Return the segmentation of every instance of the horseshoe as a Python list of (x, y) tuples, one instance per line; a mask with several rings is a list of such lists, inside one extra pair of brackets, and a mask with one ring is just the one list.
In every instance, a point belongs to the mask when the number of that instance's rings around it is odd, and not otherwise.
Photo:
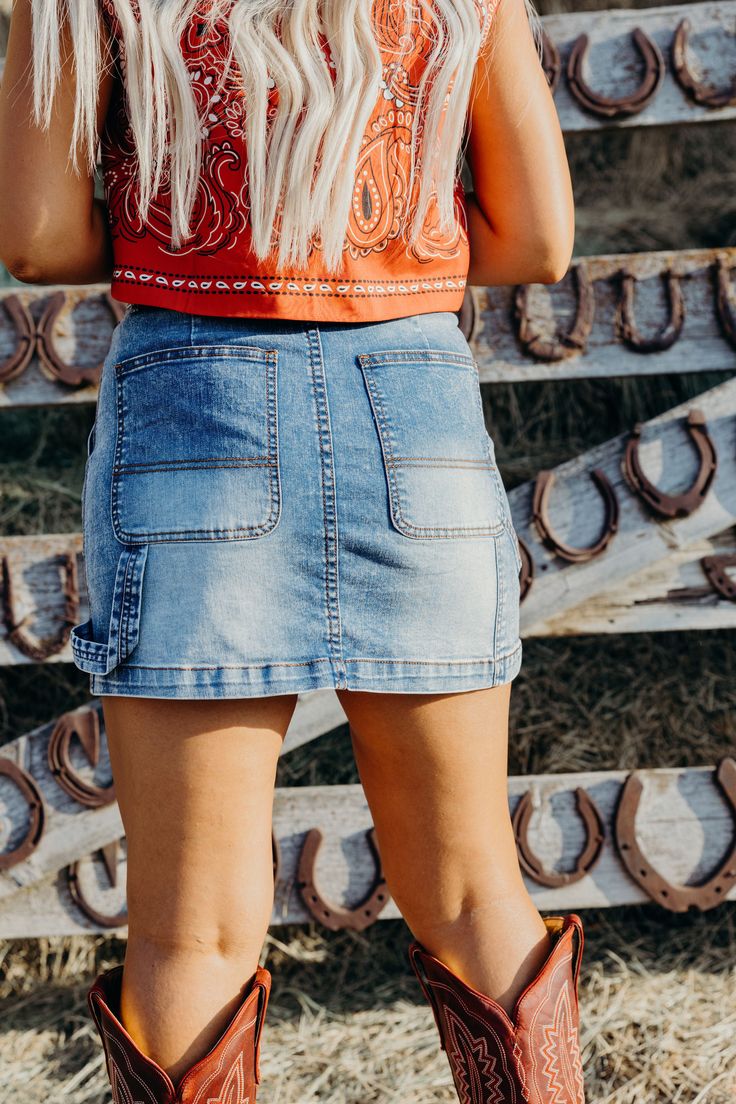
[(100, 736), (99, 715), (94, 707), (87, 706), (61, 714), (50, 736), (47, 752), (49, 769), (62, 789), (77, 802), (89, 808), (100, 808), (115, 802), (114, 780), (104, 788), (87, 782), (78, 774), (70, 759), (70, 746), (72, 738), (76, 733), (91, 766), (96, 767), (99, 761), (100, 749)]
[(595, 298), (593, 285), (589, 278), (586, 264), (577, 261), (571, 268), (577, 302), (577, 307), (573, 325), (567, 333), (559, 334), (552, 338), (547, 338), (533, 325), (529, 317), (529, 290), (531, 285), (526, 284), (518, 285), (514, 294), (514, 311), (519, 341), (524, 351), (538, 360), (551, 361), (566, 359), (584, 351), (592, 328), (595, 306)]
[[(128, 919), (127, 906), (115, 915), (104, 914), (91, 905), (84, 893), (79, 876), (79, 871), (82, 860), (76, 860), (66, 868), (67, 883), (72, 900), (83, 913), (96, 924), (104, 928), (114, 928), (126, 925)], [(116, 887), (118, 883), (117, 871), (120, 841), (116, 840), (109, 844), (98, 849), (108, 874), (110, 885)]]
[(534, 564), (529, 549), (523, 540), (517, 536), (521, 558), (522, 566), (519, 579), (520, 583), (520, 603), (524, 601), (532, 585), (534, 577)]
[(474, 292), (470, 286), (466, 286), (464, 297), (460, 308), (456, 313), (458, 320), (459, 327), (465, 339), (469, 342), (473, 339), (477, 321), (477, 311)]
[(718, 320), (724, 335), (731, 345), (736, 349), (736, 316), (732, 305), (730, 271), (725, 257), (719, 256), (713, 266), (716, 282), (716, 312)]
[(672, 41), (671, 58), (675, 79), (689, 96), (700, 105), (712, 108), (722, 108), (736, 105), (736, 77), (732, 78), (730, 86), (725, 89), (718, 89), (697, 79), (690, 69), (687, 58), (687, 54), (692, 26), (689, 18), (685, 17), (678, 24)]
[(559, 540), (553, 532), (548, 515), (548, 502), (554, 480), (554, 471), (544, 470), (539, 472), (535, 483), (532, 508), (532, 520), (536, 525), (543, 543), (562, 559), (574, 563), (584, 562), (602, 554), (618, 530), (619, 512), (618, 502), (613, 486), (603, 471), (596, 468), (589, 475), (600, 492), (605, 505), (605, 519), (603, 529), (599, 538), (593, 545), (583, 548), (571, 546)]
[(700, 467), (691, 487), (681, 495), (668, 495), (658, 489), (644, 475), (639, 458), (639, 446), (642, 428), (640, 423), (636, 425), (628, 440), (623, 460), (623, 470), (626, 478), (632, 488), (653, 513), (667, 519), (687, 517), (702, 505), (714, 479), (717, 468), (717, 456), (714, 444), (708, 433), (703, 413), (695, 409), (688, 414), (687, 424), (688, 432), (700, 456)]
[(561, 61), (559, 52), (555, 44), (545, 30), (542, 31), (542, 56), (541, 63), (551, 92), (553, 96), (557, 88), (561, 71)]
[[(66, 293), (60, 290), (50, 298), (39, 321), (37, 331), (37, 347), (39, 359), (42, 368), (49, 377), (71, 386), (77, 386), (85, 383), (98, 384), (103, 364), (85, 367), (70, 365), (63, 361), (57, 352), (53, 337), (53, 328), (57, 318), (66, 303)], [(119, 322), (124, 314), (124, 306), (112, 297), (110, 293), (105, 293), (104, 300), (115, 322)]]
[[(76, 553), (61, 553), (62, 592), (64, 599), (64, 612), (61, 618), (61, 627), (55, 635), (41, 640), (31, 635), (23, 626), (29, 615), (16, 621), (15, 599), (9, 557), (5, 555), (2, 559), (3, 589), (3, 613), (9, 639), (17, 649), (34, 661), (40, 662), (61, 651), (70, 637), (71, 629), (78, 620), (79, 606), (79, 592)], [(37, 607), (37, 612), (46, 607)]]
[(26, 834), (20, 844), (12, 850), (0, 853), (0, 870), (6, 870), (25, 860), (37, 847), (43, 834), (45, 823), (45, 807), (40, 789), (31, 774), (6, 757), (0, 757), (0, 773), (14, 782), (27, 802), (30, 814), (29, 824)]
[(595, 803), (584, 788), (576, 787), (574, 791), (577, 811), (583, 821), (586, 832), (586, 844), (576, 860), (573, 870), (564, 872), (552, 872), (546, 869), (534, 852), (529, 842), (528, 830), (533, 811), (531, 791), (525, 791), (515, 808), (512, 820), (520, 863), (523, 869), (539, 884), (552, 888), (556, 888), (574, 883), (586, 877), (600, 858), (605, 835), (604, 823)]
[(314, 873), (316, 859), (323, 839), (323, 833), (317, 828), (312, 828), (306, 835), (299, 859), (297, 885), (305, 905), (312, 916), (331, 931), (347, 930), (362, 931), (373, 923), (390, 899), (382, 872), (375, 836), (375, 829), (371, 828), (365, 834), (374, 859), (376, 870), (374, 881), (368, 893), (358, 905), (351, 909), (328, 902), (321, 894), (316, 885)]
[(4, 383), (21, 375), (32, 360), (36, 345), (36, 326), (34, 320), (25, 304), (17, 295), (12, 294), (2, 298), (2, 303), (18, 335), (18, 342), (12, 353), (0, 362), (0, 382)]
[(720, 596), (729, 601), (736, 602), (736, 581), (726, 573), (725, 568), (730, 567), (736, 567), (736, 554), (722, 554), (702, 557), (700, 562), (704, 572), (712, 587)]
[(665, 350), (671, 347), (681, 335), (685, 317), (684, 301), (679, 277), (670, 270), (661, 274), (666, 290), (669, 317), (662, 327), (650, 338), (646, 338), (641, 335), (636, 326), (634, 305), (637, 279), (633, 274), (623, 269), (619, 272), (620, 286), (620, 298), (618, 308), (618, 318), (621, 337), (627, 346), (637, 352), (646, 353)]
[(644, 62), (644, 72), (639, 88), (620, 97), (608, 97), (595, 92), (584, 79), (583, 72), (589, 48), (589, 37), (585, 34), (579, 35), (573, 45), (567, 64), (567, 77), (570, 93), (584, 110), (605, 118), (633, 115), (643, 110), (652, 100), (661, 85), (665, 71), (665, 63), (661, 52), (655, 41), (639, 28), (635, 27), (632, 33), (633, 42)]
[[(736, 834), (727, 856), (714, 873), (697, 885), (676, 885), (670, 882), (651, 865), (642, 852), (636, 839), (635, 818), (641, 797), (643, 786), (636, 772), (630, 772), (620, 791), (614, 822), (614, 838), (621, 861), (633, 879), (651, 898), (670, 911), (684, 912), (691, 908), (706, 911), (721, 903), (736, 879)], [(736, 760), (727, 756), (720, 760), (715, 773), (715, 780), (736, 816)]]

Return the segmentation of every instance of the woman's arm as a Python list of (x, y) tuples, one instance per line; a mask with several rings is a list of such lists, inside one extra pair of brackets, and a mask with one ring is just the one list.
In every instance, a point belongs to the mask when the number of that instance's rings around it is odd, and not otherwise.
[[(107, 282), (111, 279), (112, 261), (104, 202), (94, 197), (94, 180), (80, 157), (81, 169), (77, 176), (69, 160), (75, 101), (75, 73), (66, 30), (61, 40), (62, 72), (55, 98), (51, 126), (47, 132), (33, 122), (31, 0), (15, 0), (14, 4), (4, 73), (0, 89), (0, 260), (15, 277), (24, 282), (44, 284)], [(114, 77), (106, 71), (100, 83), (97, 118), (99, 133), (107, 113)]]
[(523, 0), (499, 0), (488, 45), (477, 64), (471, 96), (466, 154), (473, 180), (474, 191), (466, 194), (470, 251), (469, 284), (483, 286), (538, 282), (554, 283), (561, 279), (569, 267), (574, 242), (574, 202), (567, 158), (556, 109), (539, 58)]

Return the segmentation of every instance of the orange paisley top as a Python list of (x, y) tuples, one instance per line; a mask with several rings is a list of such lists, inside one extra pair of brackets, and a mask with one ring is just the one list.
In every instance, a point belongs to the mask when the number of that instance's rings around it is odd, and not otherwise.
[[(420, 237), (412, 248), (406, 241), (412, 112), (427, 45), (419, 5), (411, 30), (413, 49), (401, 65), (395, 62), (405, 0), (372, 0), (384, 65), (383, 86), (364, 137), (357, 165), (353, 203), (340, 274), (325, 275), (319, 247), (313, 245), (306, 269), (281, 270), (258, 261), (251, 248), (247, 212), (241, 198), (247, 165), (241, 97), (213, 97), (210, 91), (220, 70), (225, 25), (215, 24), (206, 38), (205, 27), (195, 16), (181, 42), (198, 101), (210, 124), (204, 136), (203, 165), (190, 237), (179, 250), (170, 249), (170, 207), (165, 185), (155, 198), (144, 223), (137, 215), (134, 150), (125, 104), (125, 57), (112, 1), (102, 0), (103, 11), (116, 45), (121, 78), (116, 85), (101, 142), (102, 169), (114, 258), (111, 292), (116, 300), (211, 315), (360, 322), (434, 311), (460, 310), (470, 261), (463, 185), (458, 178), (455, 189), (455, 224), (451, 234), (440, 233), (432, 203)], [(475, 0), (485, 41), (498, 0)]]

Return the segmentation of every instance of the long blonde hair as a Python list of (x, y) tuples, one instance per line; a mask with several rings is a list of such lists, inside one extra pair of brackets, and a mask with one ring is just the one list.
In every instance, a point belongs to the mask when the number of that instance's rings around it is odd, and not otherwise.
[[(327, 267), (335, 272), (342, 255), (362, 138), (382, 90), (383, 62), (373, 9), (382, 5), (390, 18), (392, 58), (399, 66), (412, 45), (411, 29), (419, 23), (430, 44), (413, 102), (411, 165), (407, 196), (420, 184), (407, 241), (414, 244), (434, 197), (441, 231), (451, 231), (455, 217), (454, 190), (473, 75), (487, 19), (491, 19), (496, 0), (108, 0), (120, 27), (125, 65), (126, 106), (135, 147), (139, 215), (142, 220), (162, 185), (170, 192), (172, 249), (179, 248), (188, 236), (202, 167), (203, 125), (180, 42), (193, 17), (210, 26), (225, 19), (229, 46), (222, 79), (236, 79), (243, 96), (248, 185), (247, 203), (254, 252), (262, 260), (272, 251), (274, 227), (279, 218), (279, 265), (304, 265), (314, 233), (318, 233)], [(61, 66), (61, 29), (67, 25), (76, 74), (76, 99), (69, 161), (78, 169), (78, 154), (92, 174), (98, 157), (97, 98), (100, 79), (113, 60), (104, 48), (101, 0), (32, 0), (34, 112), (38, 126), (49, 127)], [(541, 25), (531, 0), (524, 0), (539, 50)], [(325, 35), (335, 67), (334, 85), (318, 36)], [(278, 91), (278, 108), (269, 107), (269, 92), (274, 83)]]

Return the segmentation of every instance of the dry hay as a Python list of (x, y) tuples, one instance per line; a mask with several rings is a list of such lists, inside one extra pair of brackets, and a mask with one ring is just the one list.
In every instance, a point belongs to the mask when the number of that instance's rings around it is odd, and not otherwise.
[[(581, 1037), (589, 1104), (732, 1104), (736, 1090), (736, 1000), (734, 908), (730, 905), (707, 915), (668, 916), (654, 908), (585, 911), (586, 945), (581, 982)], [(263, 1086), (258, 1096), (262, 1104), (449, 1104), (455, 1100), (446, 1059), (438, 1047), (434, 1023), (404, 956), (409, 934), (401, 921), (385, 921), (361, 935), (322, 933), (313, 928), (276, 929), (269, 938), (264, 959), (275, 977), (262, 1050)], [(101, 1051), (87, 1013), (83, 989), (95, 970), (121, 960), (124, 946), (117, 940), (73, 938), (9, 943), (5, 950), (0, 996), (4, 1001), (2, 1040), (4, 1104), (101, 1104), (109, 1098)]]

